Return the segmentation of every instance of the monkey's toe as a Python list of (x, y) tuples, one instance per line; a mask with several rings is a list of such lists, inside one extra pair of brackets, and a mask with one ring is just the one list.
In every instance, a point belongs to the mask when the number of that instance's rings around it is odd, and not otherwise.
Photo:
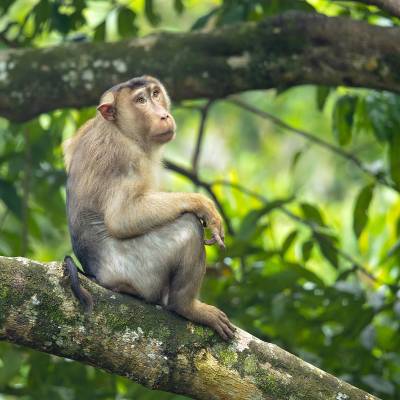
[(234, 328), (233, 330), (229, 321), (228, 322), (228, 323), (219, 319), (215, 322), (215, 323), (213, 327), (214, 330), (220, 335), (223, 340), (227, 341), (233, 338), (234, 336)]

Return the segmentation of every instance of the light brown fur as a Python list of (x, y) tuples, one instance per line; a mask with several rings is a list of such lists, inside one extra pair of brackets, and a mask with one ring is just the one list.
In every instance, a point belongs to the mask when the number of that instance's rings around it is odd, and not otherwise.
[(233, 336), (233, 327), (223, 312), (196, 299), (205, 270), (205, 258), (202, 227), (198, 219), (204, 221), (212, 233), (211, 243), (217, 243), (222, 246), (224, 237), (221, 219), (213, 202), (206, 197), (196, 193), (178, 193), (160, 192), (157, 187), (162, 145), (174, 137), (175, 123), (169, 112), (170, 101), (163, 85), (154, 78), (148, 76), (134, 79), (111, 89), (102, 97), (96, 117), (86, 123), (64, 146), (64, 154), (68, 177), (67, 191), (69, 224), (74, 250), (87, 272), (95, 276), (100, 284), (115, 290), (128, 292), (158, 303), (164, 302), (166, 307), (192, 320), (211, 326), (225, 339)]

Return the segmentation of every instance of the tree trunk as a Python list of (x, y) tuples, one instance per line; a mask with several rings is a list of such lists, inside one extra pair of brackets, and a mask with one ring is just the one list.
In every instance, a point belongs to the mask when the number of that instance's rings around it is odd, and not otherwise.
[(320, 370), (272, 344), (264, 342), (239, 329), (233, 342), (225, 343), (209, 329), (192, 323), (164, 310), (157, 306), (146, 304), (134, 298), (109, 291), (82, 277), (82, 284), (94, 296), (94, 311), (90, 314), (83, 314), (71, 291), (61, 263), (55, 262), (45, 264), (22, 258), (0, 257), (0, 339), (26, 346), (45, 352), (80, 361), (119, 375), (127, 377), (148, 387), (187, 395), (197, 399), (218, 399), (329, 400), (371, 400), (376, 398)]

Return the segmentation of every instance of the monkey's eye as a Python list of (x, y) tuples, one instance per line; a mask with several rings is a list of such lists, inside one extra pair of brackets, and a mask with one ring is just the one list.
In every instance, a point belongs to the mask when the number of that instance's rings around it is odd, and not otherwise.
[(160, 93), (161, 92), (157, 89), (155, 89), (152, 94), (153, 97), (158, 98)]
[(140, 97), (137, 97), (135, 101), (137, 102), (135, 103), (145, 104), (146, 102), (146, 98), (142, 96), (138, 96)]

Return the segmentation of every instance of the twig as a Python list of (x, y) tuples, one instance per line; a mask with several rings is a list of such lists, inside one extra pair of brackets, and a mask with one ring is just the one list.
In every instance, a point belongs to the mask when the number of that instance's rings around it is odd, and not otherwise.
[(197, 175), (198, 171), (198, 165), (201, 148), (205, 131), (205, 124), (209, 110), (209, 109), (213, 102), (213, 100), (209, 100), (204, 106), (205, 107), (200, 108), (201, 117), (196, 143), (192, 159), (192, 169)]
[(22, 200), (22, 219), (21, 242), (21, 248), (20, 252), (21, 256), (25, 256), (27, 252), (28, 248), (29, 234), (29, 205), (31, 173), (31, 165), (32, 161), (30, 143), (30, 137), (28, 129), (24, 129), (25, 152), (24, 153), (24, 174), (22, 184), (23, 195)]
[[(351, 263), (353, 269), (359, 271), (373, 281), (381, 285), (385, 285), (395, 291), (399, 289), (400, 287), (399, 285), (390, 284), (381, 280), (374, 275), (370, 272), (360, 263), (354, 259), (351, 255), (339, 248), (335, 246), (335, 249), (338, 255), (343, 259)], [(306, 220), (300, 217), (289, 210), (283, 205), (278, 205), (277, 208), (279, 209), (290, 218), (295, 221), (303, 225), (308, 227), (313, 233), (317, 233), (326, 232), (326, 228), (312, 222)], [(242, 186), (242, 185), (223, 180), (214, 181), (212, 186), (217, 185), (229, 186), (236, 189), (249, 196), (256, 198), (263, 203), (268, 203), (268, 199), (264, 196), (250, 190)]]
[(234, 235), (235, 233), (230, 221), (221, 203), (215, 194), (212, 188), (212, 184), (209, 183), (200, 179), (197, 173), (188, 170), (183, 167), (176, 164), (168, 160), (164, 160), (163, 162), (166, 168), (188, 178), (190, 180), (195, 184), (203, 188), (207, 191), (214, 201), (221, 214), (221, 215), (225, 222), (227, 227), (227, 230), (230, 235)]
[(276, 125), (300, 136), (311, 142), (323, 147), (356, 165), (359, 169), (379, 183), (397, 191), (396, 187), (390, 182), (380, 173), (375, 173), (369, 169), (356, 157), (352, 154), (315, 136), (305, 131), (295, 128), (271, 114), (255, 107), (237, 98), (230, 97), (228, 101), (244, 109), (272, 122)]

